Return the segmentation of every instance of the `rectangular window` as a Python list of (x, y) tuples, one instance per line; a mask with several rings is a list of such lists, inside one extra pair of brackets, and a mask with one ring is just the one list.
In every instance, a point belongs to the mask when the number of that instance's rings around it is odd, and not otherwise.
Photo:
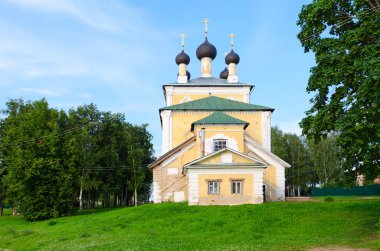
[(209, 181), (208, 184), (208, 194), (219, 194), (220, 182), (218, 181)]
[(219, 140), (214, 140), (214, 152), (218, 151), (222, 149), (226, 148), (227, 144), (227, 140), (223, 140), (217, 139)]
[(243, 184), (241, 180), (235, 180), (231, 182), (231, 193), (234, 194), (241, 194), (242, 192), (242, 184)]

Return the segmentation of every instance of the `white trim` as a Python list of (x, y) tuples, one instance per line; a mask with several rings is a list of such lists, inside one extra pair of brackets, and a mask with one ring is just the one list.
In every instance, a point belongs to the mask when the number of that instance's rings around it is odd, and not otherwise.
[(250, 92), (251, 86), (237, 86), (233, 85), (219, 86), (214, 86), (210, 85), (204, 86), (170, 86), (166, 85), (164, 87), (167, 92), (170, 90), (170, 93), (175, 94), (206, 94), (210, 93), (210, 89), (211, 90), (215, 91), (211, 93), (216, 93), (223, 94), (221, 93), (230, 94), (245, 94)]
[[(216, 111), (195, 111), (175, 110), (171, 110), (179, 114), (203, 114), (210, 115)], [(261, 114), (262, 111), (233, 111), (227, 110), (229, 111), (223, 111), (223, 113), (224, 113), (231, 116), (234, 114)]]
[[(246, 130), (244, 130), (223, 130), (223, 132), (242, 132)], [(207, 127), (210, 127), (215, 125), (216, 126), (227, 125), (225, 124), (215, 124), (211, 125), (207, 125)], [(221, 130), (207, 130), (207, 132), (221, 132)], [(194, 125), (195, 128), (195, 126), (204, 127), (204, 125), (196, 124), (198, 125)], [(195, 132), (199, 132), (201, 130), (194, 130)], [(240, 124), (235, 124), (238, 125), (242, 125)]]
[[(227, 148), (237, 150), (235, 151), (239, 151), (237, 139), (233, 137), (229, 137), (223, 133), (219, 133), (210, 137), (206, 137), (205, 140), (205, 154), (214, 152), (214, 140), (220, 140), (218, 139), (226, 140)], [(206, 130), (206, 135), (207, 135), (208, 130)], [(239, 149), (242, 150), (244, 149)]]
[(256, 154), (265, 161), (272, 165), (277, 165), (285, 167), (292, 167), (289, 164), (274, 154), (262, 147), (262, 146), (246, 135), (244, 135), (245, 146), (254, 153)]
[(189, 167), (187, 166), (193, 165), (206, 159), (214, 156), (225, 151), (231, 152), (238, 155), (242, 157), (258, 163), (263, 165), (267, 166), (267, 164), (252, 157), (246, 155), (238, 151), (236, 151), (227, 147), (227, 148), (222, 149), (216, 152), (214, 152), (210, 154), (192, 161), (184, 165), (184, 168)]
[(164, 86), (165, 93), (166, 97), (166, 106), (173, 105), (172, 98), (174, 94), (210, 94), (208, 93), (217, 94), (243, 94), (243, 100), (239, 102), (249, 103), (250, 101), (251, 86), (236, 86), (232, 85), (224, 86), (208, 86), (200, 87), (202, 86)]
[(271, 112), (267, 111), (263, 111), (261, 114), (261, 118), (262, 134), (262, 146), (269, 151), (271, 151)]

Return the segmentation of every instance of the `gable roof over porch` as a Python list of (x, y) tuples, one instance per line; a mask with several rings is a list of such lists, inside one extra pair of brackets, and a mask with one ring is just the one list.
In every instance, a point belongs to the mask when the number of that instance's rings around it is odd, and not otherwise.
[[(225, 148), (207, 155), (190, 162), (184, 165), (184, 172), (186, 172), (186, 169), (193, 169), (206, 168), (210, 169), (215, 168), (229, 169), (238, 168), (253, 168), (257, 167), (262, 168), (266, 168), (269, 164), (263, 161), (253, 158), (242, 153), (229, 148)], [(228, 154), (229, 152), (231, 155), (231, 159), (223, 162), (223, 155)], [(232, 161), (234, 155), (237, 157), (238, 161)], [(220, 156), (220, 159), (216, 158)]]

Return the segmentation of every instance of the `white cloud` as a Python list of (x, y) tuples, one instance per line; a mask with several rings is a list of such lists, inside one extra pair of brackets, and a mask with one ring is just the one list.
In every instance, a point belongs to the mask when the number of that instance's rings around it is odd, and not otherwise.
[(92, 99), (93, 98), (92, 95), (85, 93), (77, 95), (77, 99), (78, 98), (82, 100), (87, 100), (87, 101)]
[(22, 93), (28, 92), (26, 93), (32, 93), (41, 95), (51, 97), (57, 97), (61, 96), (67, 92), (64, 90), (53, 90), (47, 89), (29, 88), (21, 88), (20, 87), (19, 92)]
[(119, 31), (118, 36), (110, 37), (106, 34), (102, 36), (87, 30), (82, 33), (75, 34), (78, 41), (71, 42), (64, 32), (54, 33), (52, 37), (36, 33), (32, 30), (22, 30), (24, 26), (14, 26), (4, 23), (0, 25), (0, 69), (25, 78), (34, 78), (54, 75), (61, 76), (72, 76), (85, 75), (115, 83), (119, 79), (141, 79), (135, 83), (142, 81), (138, 72), (144, 67), (153, 65), (155, 61), (160, 61), (162, 57), (162, 50), (155, 50), (154, 47), (163, 44), (168, 44), (167, 40), (162, 31), (153, 25), (149, 25), (144, 19), (146, 14), (138, 8), (124, 2), (113, 2), (93, 1), (89, 2), (64, 0), (15, 0), (9, 2), (28, 9), (47, 12), (56, 12), (68, 14), (93, 27), (109, 31)]
[(80, 20), (95, 28), (107, 30), (112, 31), (121, 31), (120, 24), (111, 18), (102, 14), (101, 12), (95, 12), (89, 13), (84, 6), (80, 6), (78, 1), (75, 2), (66, 0), (11, 0), (10, 3), (16, 4), (23, 8), (29, 8), (38, 10), (42, 11), (53, 12), (57, 12), (67, 14), (79, 19)]
[(64, 0), (8, 0), (9, 3), (16, 4), (22, 8), (31, 9), (39, 11), (62, 13), (71, 16), (92, 27), (97, 29), (110, 31), (113, 32), (137, 32), (144, 26), (141, 17), (143, 10), (125, 2), (120, 3), (108, 1), (102, 1), (94, 2), (96, 1)]

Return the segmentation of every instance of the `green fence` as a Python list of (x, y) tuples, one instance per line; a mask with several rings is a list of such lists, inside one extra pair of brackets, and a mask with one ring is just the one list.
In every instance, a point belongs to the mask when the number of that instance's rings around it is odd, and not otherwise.
[(376, 185), (358, 186), (357, 186), (349, 188), (336, 187), (326, 188), (314, 188), (311, 190), (311, 194), (313, 197), (316, 196), (363, 196), (376, 195), (380, 195), (380, 184), (374, 184)]

